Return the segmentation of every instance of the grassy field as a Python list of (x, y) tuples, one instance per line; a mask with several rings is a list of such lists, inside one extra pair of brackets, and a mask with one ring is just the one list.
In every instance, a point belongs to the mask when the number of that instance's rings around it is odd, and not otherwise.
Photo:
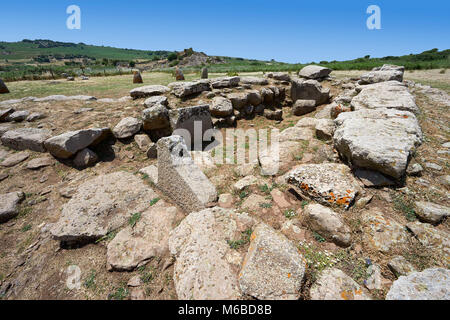
[[(131, 75), (100, 77), (93, 77), (86, 81), (79, 80), (73, 81), (59, 80), (55, 81), (47, 80), (9, 82), (8, 86), (11, 92), (10, 94), (0, 95), (0, 101), (4, 100), (20, 98), (30, 96), (41, 97), (58, 94), (67, 95), (91, 95), (100, 98), (117, 98), (128, 95), (131, 89), (144, 85), (160, 84), (165, 85), (176, 80), (171, 74), (166, 72), (148, 72), (143, 74), (144, 84), (133, 84)], [(443, 74), (439, 68), (434, 70), (405, 71), (405, 79), (411, 80), (450, 92), (450, 71)], [(365, 71), (359, 71), (351, 70), (349, 71), (333, 71), (332, 76), (338, 78), (359, 76)], [(185, 73), (186, 81), (200, 78), (199, 73)], [(246, 72), (238, 74), (241, 76), (251, 75), (252, 76), (263, 76), (263, 72)], [(225, 76), (227, 73), (210, 73), (211, 78)]]

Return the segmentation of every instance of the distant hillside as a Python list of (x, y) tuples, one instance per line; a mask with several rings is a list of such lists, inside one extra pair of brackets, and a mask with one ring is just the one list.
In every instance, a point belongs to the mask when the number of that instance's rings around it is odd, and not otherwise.
[(208, 67), (210, 72), (219, 72), (233, 74), (241, 72), (272, 71), (297, 71), (307, 64), (319, 64), (335, 70), (369, 70), (387, 63), (392, 64), (404, 65), (407, 70), (418, 69), (445, 69), (450, 67), (450, 50), (441, 51), (434, 49), (420, 53), (401, 56), (389, 56), (381, 58), (372, 58), (368, 56), (346, 61), (325, 61), (293, 64), (274, 61), (265, 61), (241, 58), (209, 56), (202, 52), (196, 52), (191, 48), (178, 52), (174, 52), (162, 50), (154, 51), (127, 49), (90, 45), (82, 43), (71, 43), (48, 40), (25, 40), (18, 42), (0, 42), (0, 77), (6, 81), (45, 79), (54, 79), (64, 77), (68, 75), (76, 76), (81, 74), (93, 76), (111, 75), (129, 73), (135, 68), (145, 71), (166, 71), (170, 72), (177, 66), (188, 72), (197, 72), (204, 66)]

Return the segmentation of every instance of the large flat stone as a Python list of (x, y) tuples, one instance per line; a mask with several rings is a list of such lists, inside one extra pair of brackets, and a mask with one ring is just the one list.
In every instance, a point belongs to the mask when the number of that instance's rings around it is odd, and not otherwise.
[(333, 139), (334, 145), (342, 157), (346, 159), (357, 167), (378, 171), (388, 176), (398, 179), (405, 174), (409, 160), (415, 150), (422, 142), (422, 132), (415, 115), (409, 112), (383, 108), (375, 110), (363, 110), (341, 113), (335, 121), (336, 128)]
[(210, 85), (210, 81), (208, 80), (198, 80), (200, 81), (184, 82), (176, 82), (169, 84), (169, 88), (170, 86), (172, 88), (172, 92), (176, 97), (181, 98), (187, 97), (192, 95), (211, 90)]
[(0, 223), (2, 223), (7, 221), (13, 218), (18, 215), (19, 211), (19, 204), (25, 197), (23, 193), (24, 192), (12, 192), (10, 193), (4, 194), (0, 194)]
[(151, 189), (138, 177), (130, 173), (120, 171), (113, 173), (96, 177), (81, 184), (75, 194), (67, 203), (63, 205), (60, 219), (52, 227), (50, 231), (54, 238), (61, 241), (73, 241), (77, 242), (94, 241), (104, 236), (109, 232), (120, 228), (133, 214), (146, 211), (149, 206), (149, 201), (157, 197), (157, 194)]
[(432, 268), (419, 272), (415, 272), (406, 276), (402, 276), (394, 282), (386, 296), (386, 300), (450, 300), (450, 270), (442, 268)]
[(397, 81), (385, 82), (363, 86), (359, 94), (353, 98), (351, 104), (352, 110), (371, 109), (376, 109), (383, 108), (407, 111), (414, 113), (418, 113), (419, 109), (416, 104), (414, 96), (409, 91), (406, 85)]
[(239, 275), (239, 284), (243, 293), (258, 299), (271, 300), (277, 299), (284, 300), (295, 300), (299, 298), (301, 286), (305, 271), (306, 265), (306, 261), (292, 242), (291, 242), (284, 236), (263, 223), (260, 223), (255, 229), (251, 236), (251, 242)]
[(107, 256), (108, 269), (123, 271), (130, 271), (146, 263), (152, 258), (156, 257), (161, 258), (165, 257), (169, 252), (168, 240), (170, 232), (173, 228), (177, 212), (176, 207), (170, 207), (161, 200), (141, 215), (135, 226), (130, 225), (121, 230), (108, 245)]
[(97, 144), (107, 137), (111, 132), (109, 128), (93, 128), (89, 129), (74, 131), (70, 131), (54, 137), (50, 138), (45, 141), (45, 146), (48, 151), (54, 156), (58, 158), (67, 159), (74, 155), (79, 151), (89, 146)]
[(130, 92), (130, 96), (134, 99), (161, 95), (170, 91), (170, 88), (165, 86), (159, 85), (148, 85), (150, 86), (145, 86), (132, 89)]
[(170, 235), (169, 242), (170, 252), (175, 256), (174, 275), (175, 288), (179, 299), (184, 300), (192, 300), (237, 299), (241, 297), (237, 276), (238, 270), (243, 258), (238, 252), (230, 248), (228, 241), (240, 238), (242, 232), (253, 226), (254, 222), (248, 215), (220, 208), (216, 207), (190, 213)]
[(20, 128), (18, 129), (10, 130), (5, 133), (1, 136), (1, 140), (4, 145), (16, 150), (25, 150), (27, 149), (38, 152), (45, 152), (46, 150), (44, 143), (51, 135), (50, 130), (31, 128)]

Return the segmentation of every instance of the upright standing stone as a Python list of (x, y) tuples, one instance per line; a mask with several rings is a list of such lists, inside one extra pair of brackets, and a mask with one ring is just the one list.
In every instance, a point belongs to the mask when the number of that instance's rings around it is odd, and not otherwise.
[(168, 195), (173, 200), (185, 210), (188, 212), (204, 209), (207, 204), (215, 201), (217, 197), (217, 192), (214, 186), (208, 179), (194, 162), (191, 157), (186, 145), (182, 137), (174, 135), (169, 137), (161, 138), (157, 143), (158, 165), (158, 187)]
[(4, 83), (2, 79), (0, 79), (0, 94), (5, 94), (10, 92), (7, 87), (5, 83)]
[(175, 76), (177, 81), (184, 81), (185, 79), (184, 75), (182, 71), (182, 70), (177, 67), (175, 70)]
[(143, 80), (141, 75), (139, 71), (135, 71), (133, 76), (133, 83), (137, 84), (142, 83), (143, 83)]
[(208, 69), (206, 68), (202, 68), (201, 74), (201, 78), (204, 79), (208, 79)]

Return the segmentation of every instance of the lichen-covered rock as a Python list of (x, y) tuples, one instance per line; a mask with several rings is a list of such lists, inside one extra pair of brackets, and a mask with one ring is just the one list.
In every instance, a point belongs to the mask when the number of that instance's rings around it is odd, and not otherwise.
[(396, 277), (404, 276), (416, 271), (412, 264), (407, 261), (403, 256), (395, 256), (388, 262), (388, 266), (392, 272), (393, 272)]
[(303, 164), (290, 171), (286, 176), (286, 183), (303, 196), (327, 205), (336, 204), (348, 208), (353, 202), (359, 191), (359, 187), (357, 182), (346, 165), (333, 163), (323, 163), (321, 164)]
[(368, 109), (351, 112), (341, 113), (335, 121), (336, 127), (333, 139), (334, 145), (342, 157), (346, 159), (357, 167), (375, 170), (392, 177), (397, 180), (404, 175), (410, 158), (417, 148), (422, 142), (422, 132), (415, 116), (409, 112), (383, 108), (375, 110), (368, 110)]
[(314, 100), (304, 100), (300, 99), (295, 102), (293, 108), (292, 106), (292, 111), (294, 115), (299, 116), (312, 112), (316, 110), (316, 101)]
[(239, 275), (239, 284), (241, 289), (244, 294), (260, 299), (269, 299), (294, 300), (299, 298), (301, 286), (305, 271), (306, 265), (306, 261), (294, 245), (283, 235), (278, 233), (270, 227), (261, 222), (255, 229), (251, 236), (251, 242)]
[(245, 77), (241, 77), (240, 79), (240, 83), (244, 84), (255, 85), (266, 85), (268, 84), (268, 80), (264, 78), (257, 77), (251, 76), (247, 76)]
[(339, 269), (333, 268), (328, 268), (321, 272), (316, 282), (311, 286), (310, 293), (311, 300), (371, 300), (371, 297), (366, 294), (361, 286)]
[(133, 214), (147, 210), (150, 200), (156, 198), (157, 194), (151, 189), (138, 177), (130, 173), (120, 171), (113, 173), (96, 177), (83, 183), (79, 186), (77, 191), (69, 201), (63, 205), (60, 219), (54, 224), (50, 230), (51, 233), (56, 240), (81, 242), (88, 241), (94, 241), (104, 236), (109, 232), (117, 229), (123, 225)]
[(51, 132), (49, 130), (32, 128), (20, 128), (18, 129), (10, 130), (5, 133), (1, 136), (1, 140), (4, 145), (16, 150), (26, 150), (26, 149), (38, 152), (45, 152), (46, 150), (44, 143), (51, 136)]
[(420, 242), (424, 247), (434, 250), (440, 255), (442, 255), (448, 262), (450, 259), (450, 238), (449, 233), (444, 230), (440, 230), (427, 223), (422, 223), (418, 221), (406, 224), (406, 226), (414, 235)]
[(7, 116), (5, 120), (8, 121), (20, 122), (25, 120), (29, 115), (30, 114), (29, 111), (25, 110), (19, 110), (21, 111), (16, 111)]
[(403, 71), (395, 70), (380, 70), (376, 71), (371, 71), (364, 74), (360, 76), (360, 79), (359, 84), (370, 84), (383, 82), (390, 81), (397, 81), (402, 82), (403, 80)]
[(156, 105), (161, 105), (168, 106), (168, 98), (164, 96), (153, 96), (148, 98), (144, 101), (144, 105), (146, 108), (150, 108)]
[(155, 257), (162, 258), (169, 253), (168, 239), (174, 224), (177, 212), (176, 207), (171, 207), (165, 204), (161, 200), (146, 211), (142, 213), (140, 218), (134, 226), (130, 225), (120, 231), (108, 245), (107, 254), (107, 263), (109, 269), (124, 271), (130, 271), (145, 263), (150, 259)]
[(337, 213), (330, 209), (319, 204), (310, 204), (304, 208), (304, 212), (305, 222), (308, 227), (322, 236), (326, 239), (344, 247), (348, 247), (351, 243), (351, 230), (345, 223)]
[(407, 244), (408, 236), (404, 226), (392, 219), (388, 218), (378, 211), (367, 211), (362, 213), (361, 217), (363, 233), (363, 240), (365, 245), (381, 252), (386, 253), (395, 248), (397, 248)]
[(312, 130), (308, 128), (296, 127), (291, 127), (282, 131), (279, 136), (279, 140), (280, 142), (287, 141), (297, 141), (301, 140), (308, 141), (312, 140), (314, 136), (314, 134)]
[(431, 268), (420, 272), (416, 272), (412, 273), (407, 276), (402, 276), (394, 282), (386, 296), (386, 300), (450, 300), (450, 270), (442, 268)]
[(229, 210), (216, 207), (190, 213), (170, 235), (169, 242), (170, 251), (176, 258), (174, 269), (174, 281), (178, 299), (185, 300), (192, 300), (237, 299), (241, 297), (236, 269), (240, 266), (243, 257), (235, 250), (231, 249), (228, 241), (233, 241), (240, 238), (245, 230), (252, 228), (254, 222), (247, 214), (239, 213)]
[(24, 151), (22, 152), (13, 153), (9, 155), (4, 159), (1, 161), (0, 165), (4, 167), (12, 167), (26, 160), (30, 155), (28, 152)]

